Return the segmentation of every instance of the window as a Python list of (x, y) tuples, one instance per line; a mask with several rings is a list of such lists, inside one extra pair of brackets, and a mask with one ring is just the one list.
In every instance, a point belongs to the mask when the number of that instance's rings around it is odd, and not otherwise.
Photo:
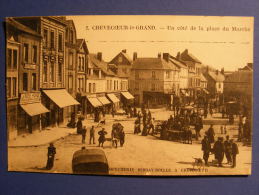
[(58, 65), (58, 81), (61, 82), (62, 82), (62, 63), (59, 62)]
[(84, 71), (85, 70), (84, 66), (85, 68), (85, 64), (84, 57), (81, 58), (82, 62), (81, 60), (82, 64), (81, 65), (81, 70)]
[(96, 91), (96, 86), (94, 82), (93, 84), (93, 93), (97, 92)]
[(63, 37), (61, 33), (60, 33), (58, 37), (58, 49), (59, 51), (63, 51)]
[(73, 53), (71, 51), (69, 54), (69, 68), (72, 69), (73, 67)]
[(114, 90), (116, 90), (116, 81), (114, 81)]
[(122, 57), (120, 55), (118, 58), (118, 62), (121, 63), (122, 63)]
[(90, 93), (92, 92), (91, 89), (91, 83), (89, 83), (89, 89), (88, 89)]
[(43, 64), (43, 82), (47, 82), (47, 61), (44, 61)]
[(107, 90), (111, 90), (109, 88), (109, 80), (106, 81), (107, 85)]
[(53, 50), (55, 47), (55, 40), (53, 39), (55, 39), (54, 35), (54, 31), (51, 31), (50, 36), (50, 46)]
[(11, 69), (12, 67), (12, 50), (11, 49), (7, 49), (7, 65), (8, 69)]
[(78, 66), (78, 71), (82, 70), (81, 69), (81, 57), (79, 57), (79, 60), (78, 63), (79, 61)]
[(17, 95), (17, 91), (16, 93), (17, 87), (17, 79), (15, 76), (13, 79), (12, 77), (13, 85), (13, 89), (12, 87), (13, 91), (13, 97), (16, 97)]
[(18, 50), (13, 50), (13, 68), (16, 69), (17, 69), (18, 58), (17, 51)]
[(27, 62), (28, 62), (29, 56), (29, 46), (26, 42), (24, 45), (24, 61)]
[(151, 85), (151, 90), (154, 91), (155, 91), (155, 84), (153, 82)]
[(7, 78), (6, 86), (7, 84), (6, 89), (6, 94), (9, 99), (11, 96), (11, 78)]
[(48, 47), (48, 30), (46, 29), (44, 29), (43, 36), (43, 45), (45, 48)]
[(37, 46), (34, 45), (33, 48), (33, 63), (36, 64), (37, 62)]
[(166, 78), (169, 79), (170, 77), (170, 71), (166, 71)]
[(27, 73), (23, 73), (23, 91), (28, 91), (28, 74)]
[(156, 78), (155, 71), (152, 71), (152, 79), (155, 79)]
[(37, 85), (36, 74), (37, 73), (32, 73), (32, 86), (31, 84), (32, 90), (36, 91), (34, 90), (37, 90), (36, 85)]
[(53, 82), (54, 82), (54, 62), (51, 62), (50, 67), (50, 81)]
[(74, 76), (70, 75), (68, 77), (68, 88), (69, 92), (72, 92), (73, 88), (73, 77)]

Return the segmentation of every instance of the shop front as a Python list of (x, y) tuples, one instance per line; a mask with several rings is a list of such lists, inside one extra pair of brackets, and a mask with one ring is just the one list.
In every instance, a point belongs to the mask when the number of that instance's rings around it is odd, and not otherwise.
[(96, 96), (94, 93), (93, 95), (89, 95), (88, 94), (87, 99), (89, 103), (87, 105), (87, 113), (90, 114), (91, 117), (93, 117), (95, 122), (99, 122), (100, 119), (101, 109), (103, 105)]
[(43, 90), (44, 98), (44, 104), (50, 111), (51, 112), (46, 115), (45, 126), (45, 127), (52, 126), (58, 126), (64, 122), (64, 109), (69, 109), (75, 112), (75, 106), (79, 105), (80, 103), (73, 98), (65, 89), (49, 89), (47, 90)]
[(121, 92), (122, 95), (121, 98), (122, 96), (121, 101), (124, 108), (125, 108), (129, 106), (132, 106), (134, 103), (134, 96), (127, 91), (125, 92)]
[(106, 95), (111, 102), (112, 102), (111, 107), (112, 105), (112, 109), (114, 109), (115, 113), (120, 107), (120, 101), (118, 97), (114, 94), (113, 93), (110, 93), (106, 94)]
[(112, 105), (110, 101), (104, 96), (99, 96), (101, 97), (97, 97), (100, 102), (101, 102), (103, 106), (102, 105), (102, 110), (103, 114), (106, 114), (111, 113)]
[(18, 119), (17, 121), (18, 135), (29, 133), (33, 133), (33, 131), (38, 130), (42, 130), (42, 123), (43, 119), (45, 116), (49, 111), (41, 102), (41, 96), (40, 92), (35, 92), (33, 93), (27, 93), (21, 94), (18, 111)]

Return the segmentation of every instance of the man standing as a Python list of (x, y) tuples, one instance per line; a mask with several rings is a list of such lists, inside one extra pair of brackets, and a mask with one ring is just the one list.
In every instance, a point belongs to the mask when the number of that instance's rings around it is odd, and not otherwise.
[(218, 161), (218, 165), (219, 167), (223, 167), (222, 164), (222, 162), (224, 158), (224, 149), (223, 138), (221, 137), (219, 137), (217, 141), (215, 143), (213, 149), (215, 155), (215, 159)]
[(99, 146), (98, 144), (99, 147), (102, 146), (102, 148), (105, 141), (105, 136), (107, 133), (103, 127), (102, 130), (98, 132), (99, 136), (98, 142), (99, 140)]
[(200, 131), (203, 127), (203, 122), (201, 117), (199, 116), (198, 115), (195, 123), (196, 140), (200, 139), (198, 138), (201, 137), (200, 132)]
[(215, 134), (214, 129), (212, 123), (211, 125), (207, 132), (208, 138), (210, 143), (214, 143), (214, 138)]
[(82, 123), (82, 119), (80, 118), (78, 118), (77, 125), (77, 133), (80, 134), (83, 126)]
[(207, 136), (205, 134), (203, 141), (202, 139), (202, 144), (203, 158), (205, 162), (205, 165), (208, 166), (208, 162), (209, 156), (211, 149), (211, 145), (209, 141)]
[(90, 137), (89, 144), (91, 144), (92, 143), (92, 139), (93, 140), (93, 144), (95, 144), (95, 130), (93, 125), (90, 130)]
[(46, 169), (51, 170), (54, 165), (55, 156), (56, 152), (56, 148), (55, 148), (53, 143), (50, 143), (49, 148), (48, 146), (48, 151), (47, 155), (48, 157), (47, 162)]
[(229, 140), (229, 136), (227, 134), (226, 139), (224, 142), (225, 152), (226, 157), (228, 162), (226, 163), (231, 164), (232, 162), (231, 154), (232, 152), (232, 145)]
[(230, 143), (232, 147), (231, 146), (232, 150), (232, 168), (236, 167), (236, 155), (239, 154), (238, 146), (237, 145), (233, 140), (232, 138), (230, 141)]
[(86, 134), (87, 129), (86, 131), (86, 127), (85, 125), (82, 129), (81, 133), (82, 135), (82, 144), (86, 143), (85, 142)]

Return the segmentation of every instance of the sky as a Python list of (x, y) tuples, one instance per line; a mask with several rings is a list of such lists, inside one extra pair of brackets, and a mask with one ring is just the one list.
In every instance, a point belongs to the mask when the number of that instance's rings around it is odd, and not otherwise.
[(158, 16), (152, 15), (133, 16), (123, 15), (119, 16), (109, 15), (89, 15), (85, 16), (67, 16), (67, 19), (73, 19), (77, 33), (77, 38), (85, 38), (90, 53), (102, 52), (103, 59), (110, 62), (121, 50), (126, 49), (128, 54), (132, 59), (133, 52), (137, 52), (138, 57), (157, 57), (158, 53), (169, 53), (175, 57), (177, 52), (181, 52), (186, 49), (201, 61), (204, 65), (209, 65), (220, 70), (223, 66), (225, 70), (233, 71), (244, 66), (248, 63), (253, 62), (253, 17), (233, 17), (211, 16), (176, 16), (162, 15)]

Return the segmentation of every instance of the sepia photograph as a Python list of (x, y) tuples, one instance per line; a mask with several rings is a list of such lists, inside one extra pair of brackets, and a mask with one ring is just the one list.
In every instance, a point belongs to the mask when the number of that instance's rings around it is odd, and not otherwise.
[(5, 17), (6, 43), (6, 111), (8, 159), (8, 171), (70, 174), (152, 176), (198, 176), (221, 175), (252, 175), (253, 103), (253, 71), (254, 17), (170, 15), (85, 15), (71, 16), (60, 16)]

